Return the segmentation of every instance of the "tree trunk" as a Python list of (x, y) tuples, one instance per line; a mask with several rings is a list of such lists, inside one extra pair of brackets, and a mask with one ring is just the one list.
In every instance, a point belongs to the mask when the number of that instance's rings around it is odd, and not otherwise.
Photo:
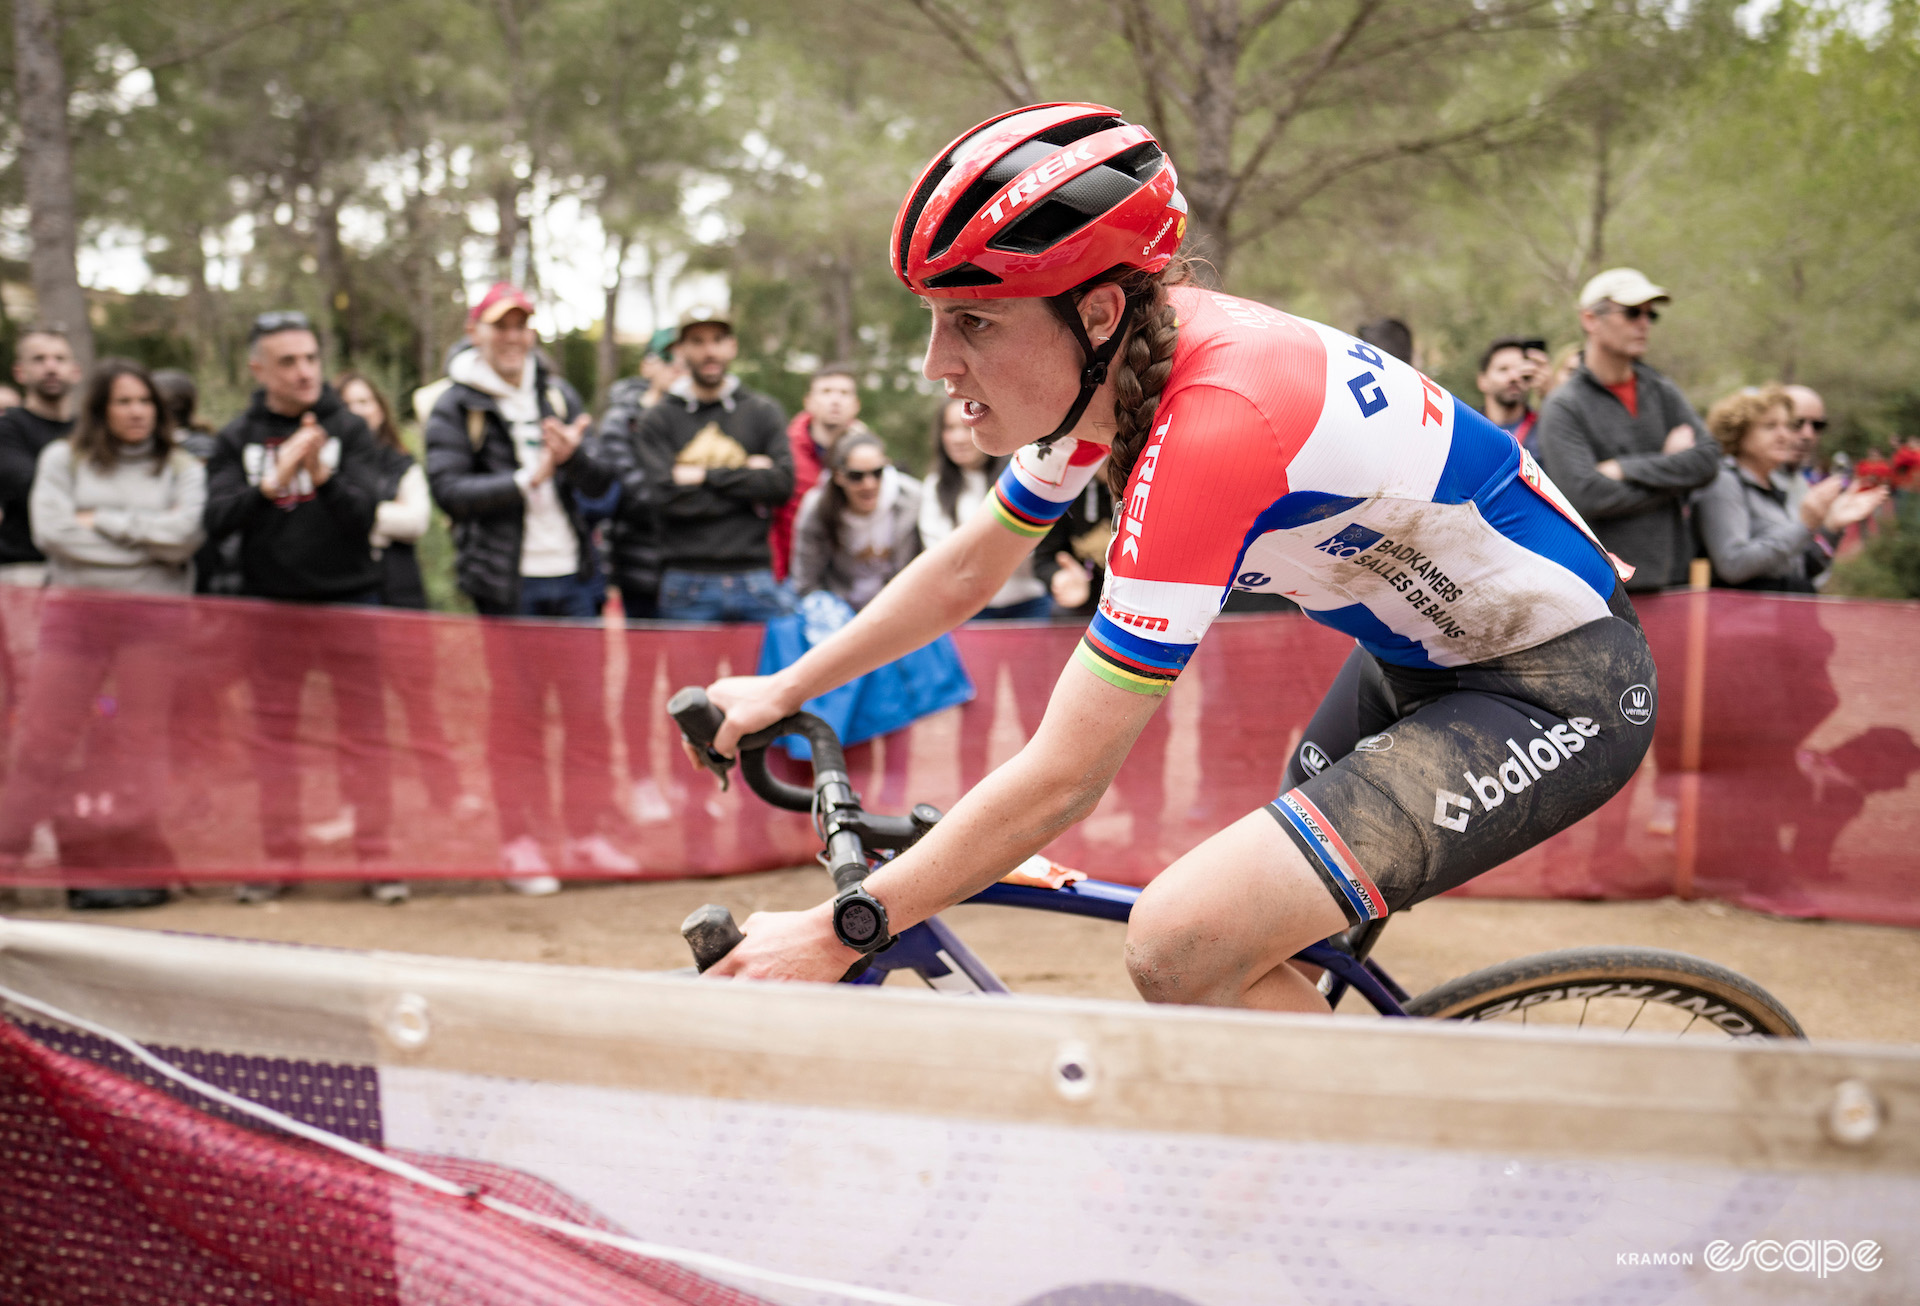
[(856, 347), (856, 306), (853, 269), (846, 256), (832, 259), (827, 268), (827, 297), (834, 337), (834, 351), (831, 361), (841, 365), (852, 365)]
[(323, 317), (323, 343), (333, 366), (352, 366), (358, 344), (353, 331), (353, 306), (344, 245), (339, 230), (340, 201), (337, 195), (322, 191), (326, 197), (319, 202), (315, 215), (315, 254), (318, 272), (326, 302)]
[(72, 152), (68, 126), (68, 91), (60, 49), (61, 24), (52, 0), (16, 0), (14, 7), (16, 79), (26, 197), (30, 209), (31, 270), (39, 323), (65, 330), (81, 368), (91, 370), (95, 345), (85, 297), (77, 277), (77, 229)]
[(629, 239), (625, 234), (614, 236), (614, 270), (605, 291), (601, 336), (597, 346), (595, 391), (592, 401), (593, 412), (604, 412), (609, 389), (618, 377), (619, 353), (617, 338), (617, 312)]
[(517, 179), (508, 174), (496, 183), (494, 190), (497, 226), (494, 244), (495, 275), (497, 279), (516, 281), (515, 255), (521, 230), (518, 203), (521, 187)]
[(196, 374), (204, 374), (224, 353), (218, 340), (212, 289), (207, 279), (203, 229), (196, 223), (188, 226), (180, 239), (187, 255), (182, 264), (187, 282), (185, 306), (193, 368)]
[(1780, 371), (1781, 384), (1791, 385), (1797, 383), (1798, 348), (1801, 332), (1801, 325), (1804, 320), (1803, 308), (1806, 289), (1805, 263), (1799, 254), (1792, 256), (1790, 265), (1791, 273), (1790, 283), (1793, 311), (1788, 318), (1785, 328), (1779, 334), (1783, 349)]
[(1611, 124), (1607, 113), (1603, 108), (1595, 125), (1595, 174), (1590, 221), (1590, 232), (1586, 274), (1590, 276), (1603, 268), (1606, 250), (1605, 233), (1613, 202), (1611, 191)]
[[(517, 268), (515, 257), (523, 229), (517, 203), (524, 184), (514, 174), (509, 150), (503, 150), (495, 166), (506, 168), (493, 187), (498, 227), (495, 242), (496, 276), (531, 291), (534, 278), (531, 235), (529, 231), (525, 265)], [(528, 93), (522, 22), (515, 0), (495, 0), (495, 16), (503, 42), (508, 76), (507, 143), (517, 142), (531, 150), (528, 135), (530, 97)]]
[(1211, 11), (1194, 6), (1194, 37), (1200, 68), (1192, 86), (1188, 156), (1182, 159), (1181, 187), (1189, 203), (1189, 243), (1195, 254), (1211, 263), (1221, 284), (1225, 284), (1235, 245), (1233, 226), (1236, 184), (1233, 166), (1233, 151), (1240, 115), (1237, 75), (1242, 54), (1238, 5), (1230, 1)]

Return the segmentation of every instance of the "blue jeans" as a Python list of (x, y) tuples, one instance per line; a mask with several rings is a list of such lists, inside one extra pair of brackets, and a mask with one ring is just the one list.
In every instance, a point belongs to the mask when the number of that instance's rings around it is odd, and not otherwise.
[(725, 573), (708, 573), (669, 569), (663, 572), (658, 600), (658, 615), (662, 620), (713, 622), (762, 622), (794, 611), (794, 601), (790, 592), (775, 581), (770, 569)]
[(522, 577), (518, 605), (509, 612), (491, 612), (486, 615), (558, 618), (592, 618), (598, 615), (604, 598), (604, 585), (572, 575), (549, 577)]

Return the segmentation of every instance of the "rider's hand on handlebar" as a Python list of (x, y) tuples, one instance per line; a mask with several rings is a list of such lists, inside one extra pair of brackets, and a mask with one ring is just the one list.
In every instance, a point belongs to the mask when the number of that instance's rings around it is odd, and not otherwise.
[(754, 913), (741, 927), (744, 939), (704, 974), (710, 977), (733, 977), (829, 983), (840, 981), (860, 955), (840, 942), (832, 929), (831, 903), (800, 912)]
[(766, 728), (799, 710), (801, 703), (792, 699), (776, 676), (734, 676), (716, 681), (707, 688), (708, 699), (725, 714), (725, 720), (714, 741), (715, 750), (729, 757), (736, 756), (739, 738)]

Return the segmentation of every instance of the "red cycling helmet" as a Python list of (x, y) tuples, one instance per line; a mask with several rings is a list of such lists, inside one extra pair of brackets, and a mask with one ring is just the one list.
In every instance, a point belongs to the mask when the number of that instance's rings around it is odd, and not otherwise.
[(976, 298), (1049, 297), (1058, 295), (1117, 265), (1157, 272), (1166, 266), (1181, 242), (1187, 205), (1178, 191), (1175, 170), (1149, 130), (1124, 122), (1115, 109), (1088, 103), (1062, 103), (1020, 108), (980, 124), (944, 149), (922, 174), (896, 218), (891, 243), (892, 268), (910, 290), (926, 296)]
[(1082, 347), (1085, 362), (1078, 399), (1046, 443), (1076, 427), (1122, 341), (1121, 331), (1095, 348), (1066, 292), (1117, 266), (1157, 273), (1169, 264), (1184, 235), (1187, 207), (1171, 162), (1148, 129), (1126, 123), (1114, 109), (1086, 102), (1023, 107), (986, 121), (947, 146), (922, 173), (896, 218), (889, 248), (893, 269), (910, 290), (925, 296), (960, 298), (1046, 298)]

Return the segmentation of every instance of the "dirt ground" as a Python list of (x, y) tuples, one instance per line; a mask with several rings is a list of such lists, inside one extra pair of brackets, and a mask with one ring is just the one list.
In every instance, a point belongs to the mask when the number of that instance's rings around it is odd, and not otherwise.
[[(412, 900), (401, 906), (375, 905), (352, 884), (309, 884), (276, 903), (237, 905), (224, 891), (205, 889), (154, 910), (72, 913), (59, 907), (10, 903), (0, 896), (0, 911), (26, 918), (84, 920), (104, 924), (366, 949), (589, 966), (667, 969), (689, 964), (677, 927), (688, 911), (707, 901), (724, 903), (741, 919), (754, 910), (798, 908), (819, 902), (829, 886), (822, 872), (809, 868), (708, 880), (568, 885), (564, 893), (545, 899), (522, 899), (491, 883), (456, 881), (416, 883)], [(1375, 954), (1411, 993), (1498, 961), (1551, 949), (1609, 944), (1650, 946), (1689, 952), (1731, 967), (1769, 989), (1818, 1039), (1920, 1043), (1920, 1007), (1910, 997), (1920, 969), (1920, 931), (1848, 923), (1782, 920), (1708, 902), (1665, 900), (1615, 903), (1438, 898), (1394, 917)], [(945, 917), (1015, 991), (1125, 999), (1136, 997), (1122, 965), (1123, 926), (1113, 923), (990, 907), (961, 907)]]

